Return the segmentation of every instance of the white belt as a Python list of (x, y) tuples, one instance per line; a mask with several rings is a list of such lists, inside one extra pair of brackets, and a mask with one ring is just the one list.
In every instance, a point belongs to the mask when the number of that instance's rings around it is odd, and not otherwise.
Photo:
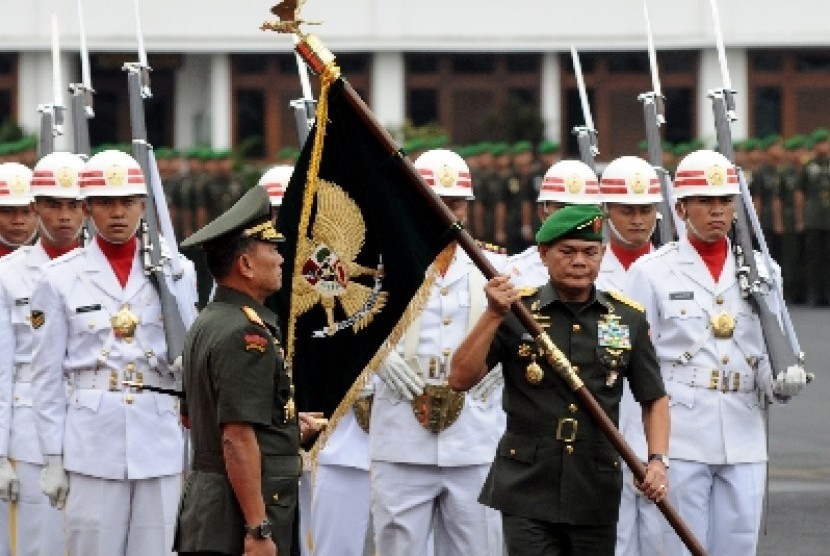
[(14, 381), (17, 383), (28, 383), (32, 382), (33, 375), (31, 363), (21, 363), (16, 365), (15, 366), (15, 372)]
[(755, 388), (755, 380), (754, 373), (742, 373), (738, 371), (728, 371), (728, 370), (673, 366), (663, 371), (665, 380), (693, 387), (714, 390), (719, 390), (723, 392), (752, 392)]
[[(154, 387), (171, 388), (175, 386), (168, 382), (163, 384), (161, 376), (154, 371), (148, 370), (124, 372), (104, 368), (97, 370), (77, 370), (72, 372), (69, 384), (72, 388), (79, 389), (117, 391), (122, 391), (126, 388), (121, 382), (125, 380), (140, 382), (145, 385)], [(139, 388), (129, 388), (139, 392), (144, 391)]]

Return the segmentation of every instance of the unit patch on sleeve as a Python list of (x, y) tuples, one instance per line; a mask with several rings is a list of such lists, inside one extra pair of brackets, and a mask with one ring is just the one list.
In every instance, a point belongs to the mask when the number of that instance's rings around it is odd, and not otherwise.
[(258, 334), (244, 334), (245, 350), (248, 351), (258, 351), (261, 353), (265, 352), (269, 343), (269, 341), (264, 337)]

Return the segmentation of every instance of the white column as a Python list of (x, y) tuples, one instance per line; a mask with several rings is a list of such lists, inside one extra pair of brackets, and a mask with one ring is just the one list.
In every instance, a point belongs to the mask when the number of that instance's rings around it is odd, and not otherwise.
[[(702, 50), (699, 79), (698, 110), (698, 135), (704, 142), (707, 148), (711, 148), (717, 143), (711, 100), (708, 96), (709, 91), (720, 89), (723, 84), (716, 48)], [(742, 140), (748, 137), (749, 123), (749, 98), (750, 94), (748, 80), (748, 57), (746, 49), (726, 49), (727, 63), (733, 88), (737, 93), (735, 98), (737, 121), (732, 123), (732, 132), (733, 140)]]
[(211, 141), (210, 122), (210, 98), (212, 82), (210, 77), (211, 65), (211, 59), (204, 55), (185, 54), (183, 65), (176, 73), (174, 128), (174, 148), (184, 149), (200, 144), (206, 144)]
[(403, 126), (405, 119), (406, 94), (405, 85), (405, 68), (403, 52), (376, 52), (373, 57), (372, 71), (371, 98), (372, 110), (380, 123), (390, 129), (397, 129)]
[[(17, 118), (18, 124), (23, 130), (24, 134), (39, 135), (41, 114), (37, 109), (40, 104), (50, 104), (54, 102), (52, 79), (52, 71), (51, 50), (37, 52), (21, 52), (18, 58), (18, 111)], [(68, 85), (72, 76), (70, 72), (70, 55), (66, 53), (61, 53), (61, 89), (64, 108), (64, 135), (55, 139), (55, 150), (69, 150), (73, 149), (70, 104), (70, 96), (68, 90)]]
[(542, 59), (540, 101), (541, 113), (545, 126), (545, 137), (551, 140), (560, 142), (560, 136), (562, 112), (561, 87), (561, 70), (557, 53), (553, 52), (545, 52)]
[(210, 110), (211, 142), (214, 149), (223, 149), (230, 148), (232, 136), (231, 127), (231, 111), (232, 107), (231, 96), (231, 75), (229, 54), (213, 54), (211, 58), (210, 89)]

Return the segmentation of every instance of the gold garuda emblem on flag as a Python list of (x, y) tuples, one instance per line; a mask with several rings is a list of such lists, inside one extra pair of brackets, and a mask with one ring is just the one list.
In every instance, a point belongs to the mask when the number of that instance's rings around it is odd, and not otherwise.
[[(301, 274), (293, 278), (292, 299), (298, 317), (318, 304), (322, 305), (326, 315), (326, 326), (313, 332), (314, 337), (330, 336), (350, 327), (356, 332), (367, 326), (386, 304), (388, 293), (382, 290), (383, 266), (380, 257), (376, 268), (365, 267), (355, 261), (364, 244), (366, 227), (361, 210), (345, 191), (334, 183), (318, 178), (316, 214), (310, 237), (299, 237), (296, 258), (302, 262)], [(369, 276), (375, 279), (371, 287), (352, 280), (361, 276)], [(339, 305), (344, 318), (336, 320), (335, 309)]]

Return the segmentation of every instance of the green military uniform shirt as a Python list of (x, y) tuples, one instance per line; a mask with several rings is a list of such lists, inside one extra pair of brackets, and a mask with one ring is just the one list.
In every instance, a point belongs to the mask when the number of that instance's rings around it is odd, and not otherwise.
[[(507, 418), (507, 429), (498, 446), (495, 458), (480, 497), (482, 503), (509, 514), (554, 523), (578, 525), (608, 525), (616, 523), (622, 486), (621, 461), (613, 447), (564, 381), (539, 355), (534, 341), (515, 317), (510, 313), (500, 325), (487, 357), (489, 368), (502, 362), (505, 381), (503, 403)], [(559, 300), (549, 283), (523, 301), (554, 342), (570, 361), (588, 389), (616, 424), (624, 379), (628, 379), (634, 398), (641, 402), (661, 398), (665, 392), (647, 322), (641, 309), (625, 298), (594, 290), (589, 302), (576, 307)], [(541, 367), (543, 375), (527, 371), (533, 362)]]
[(800, 188), (804, 195), (805, 205), (804, 223), (806, 229), (821, 230), (830, 230), (830, 160), (815, 158), (806, 164), (802, 174)]
[(289, 554), (300, 470), (299, 449), (299, 431), (296, 415), (286, 419), (285, 407), (291, 398), (291, 381), (285, 370), (275, 314), (244, 293), (220, 286), (213, 301), (202, 311), (189, 332), (184, 347), (184, 382), (194, 455), (193, 466), (182, 495), (174, 548), (183, 552), (214, 551), (227, 554), (243, 554), (244, 519), (228, 479), (222, 449), (222, 425), (229, 423), (248, 423), (253, 425), (261, 453), (262, 471), (262, 492), (268, 516), (273, 525), (273, 536), (280, 554)]
[(781, 189), (781, 176), (779, 171), (776, 167), (766, 163), (753, 174), (750, 190), (753, 198), (759, 199), (761, 207), (761, 211), (759, 215), (759, 221), (763, 230), (772, 230), (774, 222), (772, 206), (775, 199), (780, 198), (782, 194)]

